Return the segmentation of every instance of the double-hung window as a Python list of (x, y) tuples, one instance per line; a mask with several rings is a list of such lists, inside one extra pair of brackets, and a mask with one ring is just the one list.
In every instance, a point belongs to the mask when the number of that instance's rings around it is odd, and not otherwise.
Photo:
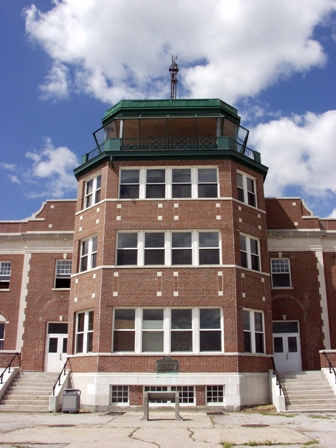
[(165, 198), (165, 169), (147, 169), (146, 176), (146, 198)]
[(56, 267), (55, 288), (70, 288), (71, 275), (72, 267), (72, 261), (70, 260), (57, 260), (56, 265)]
[(80, 272), (92, 269), (96, 267), (97, 259), (97, 237), (91, 237), (82, 241), (81, 240), (80, 262)]
[(253, 270), (260, 271), (260, 259), (259, 240), (246, 235), (240, 234), (240, 246), (241, 262), (241, 266)]
[(118, 233), (117, 254), (117, 265), (138, 265), (138, 248), (137, 250), (138, 242), (138, 233)]
[(279, 258), (271, 258), (271, 266), (272, 284), (273, 288), (286, 288), (291, 287), (290, 261), (289, 259)]
[(5, 333), (5, 319), (0, 313), (0, 350), (3, 350), (4, 345)]
[(178, 168), (168, 167), (164, 168), (159, 167), (155, 168), (120, 169), (119, 196), (120, 199), (160, 199), (191, 198), (195, 199), (200, 198), (218, 198), (218, 172), (217, 168), (188, 167), (184, 168)]
[(165, 253), (164, 244), (165, 236), (164, 232), (146, 232), (145, 235), (144, 261), (144, 265), (165, 265)]
[(243, 321), (244, 343), (244, 352), (251, 353), (264, 353), (264, 332), (263, 313), (259, 311), (251, 310), (243, 310)]
[(171, 257), (172, 265), (192, 265), (192, 236), (191, 232), (172, 232), (172, 255)]
[(252, 178), (243, 173), (237, 172), (237, 188), (238, 200), (254, 207), (256, 207), (257, 202), (256, 201), (256, 192), (255, 179)]
[(220, 264), (219, 236), (219, 232), (199, 232), (199, 265), (210, 265), (214, 264), (215, 265)]
[(99, 202), (101, 197), (101, 175), (98, 176), (86, 182), (85, 191), (85, 208), (87, 208)]
[(121, 309), (117, 308), (114, 312), (113, 345), (113, 352), (125, 352), (146, 353), (150, 352), (165, 353), (181, 353), (188, 352), (193, 353), (222, 352), (222, 323), (221, 310), (217, 308), (127, 308)]
[(86, 311), (77, 313), (76, 320), (76, 353), (87, 353), (92, 352), (93, 342), (93, 333), (94, 315), (94, 311)]
[(9, 289), (11, 273), (12, 264), (11, 262), (3, 261), (4, 262), (0, 262), (0, 290), (3, 289)]

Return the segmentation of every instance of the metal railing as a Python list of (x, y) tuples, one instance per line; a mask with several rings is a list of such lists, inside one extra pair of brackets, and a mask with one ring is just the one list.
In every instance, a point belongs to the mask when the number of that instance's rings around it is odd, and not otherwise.
[(336, 372), (334, 367), (333, 366), (331, 361), (325, 352), (322, 352), (326, 358), (328, 363), (329, 369), (329, 373), (332, 373), (333, 371), (335, 378), (335, 384), (336, 382)]
[(62, 369), (53, 387), (52, 397), (53, 396), (55, 396), (55, 391), (56, 387), (61, 385), (61, 379), (62, 375), (66, 376), (66, 367), (69, 361), (69, 358), (67, 358), (65, 363), (64, 364)]
[(0, 377), (0, 384), (3, 384), (3, 379), (4, 375), (8, 368), (8, 373), (10, 373), (11, 365), (16, 358), (17, 356), (19, 360), (19, 365), (21, 365), (21, 354), (17, 352), (13, 357), (4, 370), (1, 374)]
[(277, 372), (274, 360), (274, 358), (273, 356), (271, 357), (272, 361), (273, 374), (275, 375), (276, 379), (276, 385), (279, 386), (280, 396), (282, 395), (286, 398), (285, 399), (286, 404), (289, 400), (288, 401), (288, 396), (284, 385), (281, 382), (278, 372)]
[(219, 145), (217, 137), (174, 137), (170, 138), (165, 137), (161, 138), (132, 138), (110, 139), (106, 141), (85, 155), (85, 161), (89, 161), (93, 159), (104, 152), (106, 148), (105, 143), (109, 149), (109, 142), (117, 142), (118, 150), (123, 151), (149, 151), (180, 150), (203, 150), (205, 149), (234, 150), (253, 160), (255, 159), (255, 154), (253, 150), (238, 142), (228, 137), (223, 137), (226, 142), (226, 146), (222, 148), (222, 143)]

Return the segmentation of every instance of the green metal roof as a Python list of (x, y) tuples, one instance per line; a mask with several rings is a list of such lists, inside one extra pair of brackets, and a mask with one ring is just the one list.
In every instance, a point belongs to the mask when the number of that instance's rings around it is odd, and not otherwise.
[(143, 117), (178, 116), (224, 116), (237, 124), (241, 123), (239, 118), (237, 109), (231, 106), (219, 99), (152, 99), (145, 100), (123, 100), (119, 102), (110, 109), (106, 111), (105, 116), (102, 120), (103, 126), (114, 119), (120, 118)]

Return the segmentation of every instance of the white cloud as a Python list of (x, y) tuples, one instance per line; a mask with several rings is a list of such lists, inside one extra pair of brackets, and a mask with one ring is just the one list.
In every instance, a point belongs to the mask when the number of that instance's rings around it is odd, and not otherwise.
[(6, 170), (13, 171), (16, 169), (16, 165), (14, 164), (7, 163), (3, 162), (0, 162), (0, 168), (2, 168)]
[(179, 78), (192, 97), (221, 97), (231, 103), (242, 97), (256, 94), (283, 76), (289, 76), (295, 72), (303, 72), (325, 63), (326, 57), (320, 44), (313, 37), (314, 28), (325, 20), (330, 12), (336, 10), (336, 0), (234, 0), (209, 0), (195, 4), (195, 0), (172, 0), (168, 1), (148, 0), (66, 0), (56, 3), (50, 11), (42, 13), (33, 5), (26, 10), (26, 29), (29, 36), (40, 44), (50, 56), (53, 66), (42, 87), (43, 94), (47, 97), (53, 96), (64, 97), (71, 88), (86, 92), (101, 100), (113, 103), (125, 97), (169, 97), (169, 77), (168, 68), (172, 54), (177, 54), (180, 67)]
[(14, 183), (21, 184), (21, 182), (17, 176), (13, 175), (9, 175), (10, 180)]
[(262, 163), (270, 168), (265, 184), (265, 193), (269, 196), (283, 196), (285, 188), (289, 186), (299, 187), (301, 192), (317, 201), (318, 199), (336, 195), (336, 162), (334, 142), (336, 141), (336, 109), (319, 115), (310, 113), (300, 116), (285, 117), (265, 124), (261, 124), (251, 129), (249, 142), (261, 153)]
[(77, 183), (72, 170), (79, 165), (76, 155), (66, 147), (54, 147), (50, 139), (47, 139), (44, 148), (39, 152), (27, 152), (26, 157), (32, 161), (32, 165), (28, 171), (28, 173), (25, 177), (26, 182), (38, 184), (39, 191), (29, 190), (28, 197), (44, 197), (61, 198), (70, 192), (75, 192), (77, 187)]

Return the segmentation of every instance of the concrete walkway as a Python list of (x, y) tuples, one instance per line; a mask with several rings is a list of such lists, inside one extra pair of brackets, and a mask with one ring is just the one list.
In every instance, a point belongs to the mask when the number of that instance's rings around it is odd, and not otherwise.
[(184, 421), (173, 421), (174, 410), (150, 410), (150, 421), (141, 421), (142, 412), (130, 411), (123, 413), (87, 413), (71, 414), (11, 413), (1, 412), (0, 417), (0, 448), (54, 448), (71, 447), (156, 448), (173, 448), (177, 447), (188, 448), (221, 448), (223, 441), (225, 448), (232, 446), (241, 447), (247, 444), (260, 447), (274, 445), (283, 445), (294, 448), (311, 447), (336, 447), (336, 414), (299, 414), (295, 415), (281, 414), (264, 415), (257, 413), (241, 413), (208, 414), (201, 412), (186, 411), (182, 408), (180, 413)]

